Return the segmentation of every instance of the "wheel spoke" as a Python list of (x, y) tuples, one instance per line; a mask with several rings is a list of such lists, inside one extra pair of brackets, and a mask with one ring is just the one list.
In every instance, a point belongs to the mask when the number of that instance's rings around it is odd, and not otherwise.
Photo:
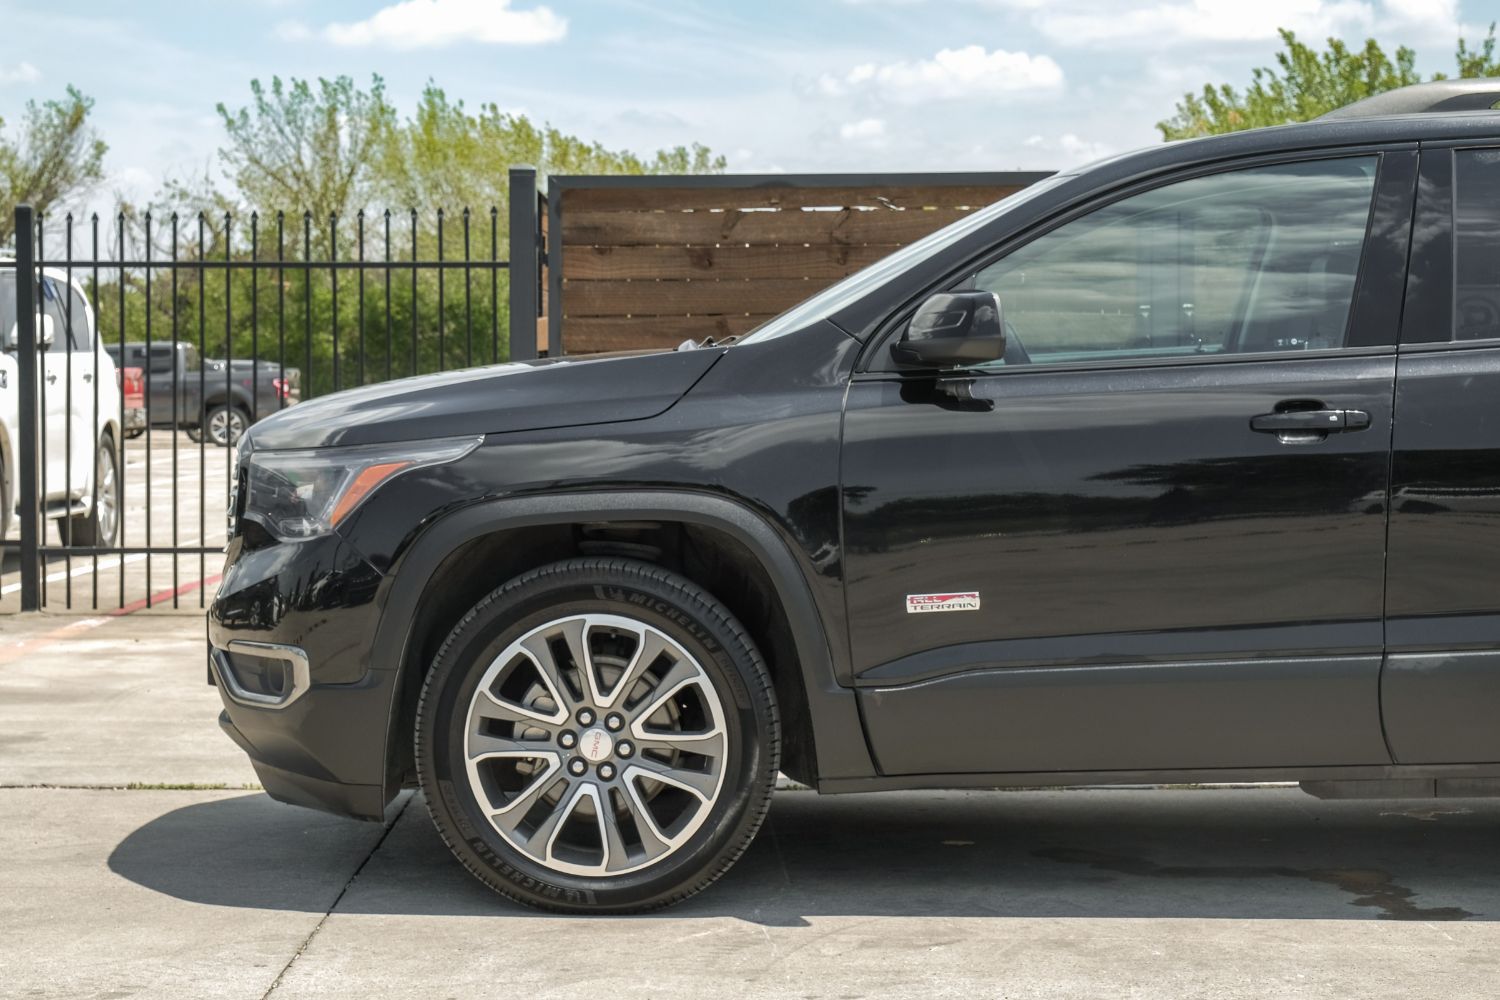
[(559, 707), (560, 718), (565, 719), (575, 706), (575, 699), (563, 676), (561, 667), (556, 661), (549, 643), (550, 636), (540, 630), (521, 640), (520, 647), (532, 662), (554, 701)]
[(540, 853), (545, 862), (553, 861), (555, 843), (558, 835), (567, 821), (577, 809), (583, 799), (590, 798), (594, 801), (596, 814), (600, 812), (598, 791), (591, 782), (583, 781), (572, 786), (549, 815), (537, 827), (528, 839), (530, 844), (540, 844), (542, 848)]
[(547, 713), (507, 700), (501, 699), (485, 688), (481, 697), (476, 699), (473, 708), (473, 714), (480, 718), (491, 718), (509, 722), (537, 724), (549, 730), (566, 722), (567, 714), (561, 707), (553, 713)]
[(554, 767), (560, 764), (559, 756), (551, 747), (551, 742), (518, 740), (470, 732), (467, 741), (467, 748), (468, 759), (472, 761), (507, 758), (524, 759), (530, 758), (550, 760)]
[(560, 630), (576, 668), (583, 678), (585, 687), (584, 696), (591, 704), (598, 706), (600, 702), (600, 695), (588, 640), (589, 618), (580, 618), (567, 621)]
[(673, 767), (649, 758), (642, 757), (633, 760), (625, 769), (626, 782), (633, 784), (637, 778), (648, 778), (683, 789), (706, 803), (712, 798), (718, 783), (718, 775)]
[(654, 816), (641, 796), (640, 791), (633, 781), (627, 780), (624, 784), (629, 808), (635, 824), (645, 858), (648, 862), (660, 857), (669, 852), (674, 844), (659, 827)]
[(680, 751), (717, 759), (723, 757), (725, 736), (721, 730), (714, 730), (705, 732), (685, 733), (644, 729), (640, 735), (635, 736), (638, 748), (665, 751)]
[(631, 714), (636, 720), (632, 728), (636, 729), (638, 739), (642, 736), (641, 728), (645, 722), (675, 695), (684, 688), (690, 685), (704, 683), (703, 674), (697, 664), (689, 660), (680, 660), (671, 667), (661, 679), (657, 686), (641, 705), (631, 710)]
[(645, 670), (669, 647), (664, 637), (653, 630), (643, 630), (639, 633), (636, 649), (630, 661), (616, 683), (606, 697), (599, 702), (601, 708), (606, 709), (614, 707), (619, 700), (626, 696), (640, 679)]
[(601, 805), (600, 818), (604, 851), (601, 866), (606, 873), (629, 865), (629, 854), (611, 798), (607, 792), (600, 795)]
[[(531, 809), (551, 785), (559, 769), (555, 760), (548, 761), (548, 767), (525, 788), (518, 792), (503, 806), (490, 812), (490, 821), (502, 832), (514, 835), (516, 829)], [(474, 768), (471, 761), (471, 773)]]

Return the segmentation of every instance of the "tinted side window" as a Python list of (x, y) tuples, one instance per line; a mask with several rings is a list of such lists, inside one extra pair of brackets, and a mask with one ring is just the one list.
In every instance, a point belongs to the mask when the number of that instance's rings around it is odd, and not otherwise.
[(175, 362), (175, 353), (172, 344), (163, 344), (159, 345), (153, 344), (150, 348), (150, 372), (154, 374), (172, 373)]
[(1377, 157), (1365, 156), (1253, 168), (1178, 182), (1110, 204), (1042, 236), (974, 275), (975, 287), (1000, 293), (1008, 328), (1035, 364), (1335, 348), (1343, 345), (1373, 194)]
[(1457, 150), (1454, 161), (1455, 200), (1454, 205), (1455, 238), (1454, 341), (1500, 338), (1500, 150), (1494, 149)]
[(87, 307), (81, 295), (74, 289), (68, 289), (71, 306), (71, 327), (70, 342), (74, 351), (90, 351), (93, 347), (93, 339), (89, 328)]

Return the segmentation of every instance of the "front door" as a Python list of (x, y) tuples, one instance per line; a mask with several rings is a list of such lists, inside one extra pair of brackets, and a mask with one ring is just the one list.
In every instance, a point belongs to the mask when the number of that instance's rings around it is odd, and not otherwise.
[(1395, 330), (1409, 214), (1415, 155), (1403, 152), (1255, 166), (1176, 181), (1101, 206), (991, 260), (979, 261), (963, 285), (999, 293), (1011, 343), (1003, 361), (938, 374), (896, 371), (883, 354), (850, 385), (842, 473), (851, 654), (872, 747), (884, 774), (1119, 771), (1389, 763), (1379, 717), (1384, 552)]

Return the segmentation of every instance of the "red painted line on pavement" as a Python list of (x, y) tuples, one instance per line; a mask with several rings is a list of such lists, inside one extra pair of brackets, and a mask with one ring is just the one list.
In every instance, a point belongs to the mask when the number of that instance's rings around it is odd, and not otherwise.
[(166, 588), (145, 598), (139, 599), (107, 613), (111, 618), (131, 614), (146, 608), (163, 604), (175, 597), (180, 597), (197, 589), (215, 584), (221, 580), (223, 574), (215, 574), (205, 578), (188, 582), (176, 588)]
[(25, 655), (77, 636), (84, 632), (105, 624), (116, 618), (134, 613), (150, 606), (154, 607), (203, 587), (213, 585), (221, 580), (223, 574), (215, 574), (202, 579), (191, 581), (175, 588), (167, 588), (145, 598), (141, 598), (113, 611), (103, 612), (104, 617), (92, 617), (73, 621), (37, 636), (20, 639), (8, 644), (0, 644), (0, 665), (16, 661)]

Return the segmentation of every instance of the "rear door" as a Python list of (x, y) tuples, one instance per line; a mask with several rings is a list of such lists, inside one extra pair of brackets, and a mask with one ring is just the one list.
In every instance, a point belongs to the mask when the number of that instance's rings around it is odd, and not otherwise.
[(1500, 763), (1500, 140), (1452, 148), (1424, 147), (1411, 271), (1397, 373), (1388, 567), (1388, 658), (1381, 680), (1386, 733), (1395, 759), (1402, 764)]
[(1416, 166), (1414, 150), (1262, 164), (1173, 181), (1095, 207), (1026, 243), (977, 262), (967, 285), (1000, 294), (1013, 347), (1004, 361), (936, 374), (897, 371), (878, 357), (849, 388), (842, 476), (852, 658), (871, 744), (884, 773), (1127, 771), (1389, 763), (1379, 720), (1384, 548), (1395, 343)]

